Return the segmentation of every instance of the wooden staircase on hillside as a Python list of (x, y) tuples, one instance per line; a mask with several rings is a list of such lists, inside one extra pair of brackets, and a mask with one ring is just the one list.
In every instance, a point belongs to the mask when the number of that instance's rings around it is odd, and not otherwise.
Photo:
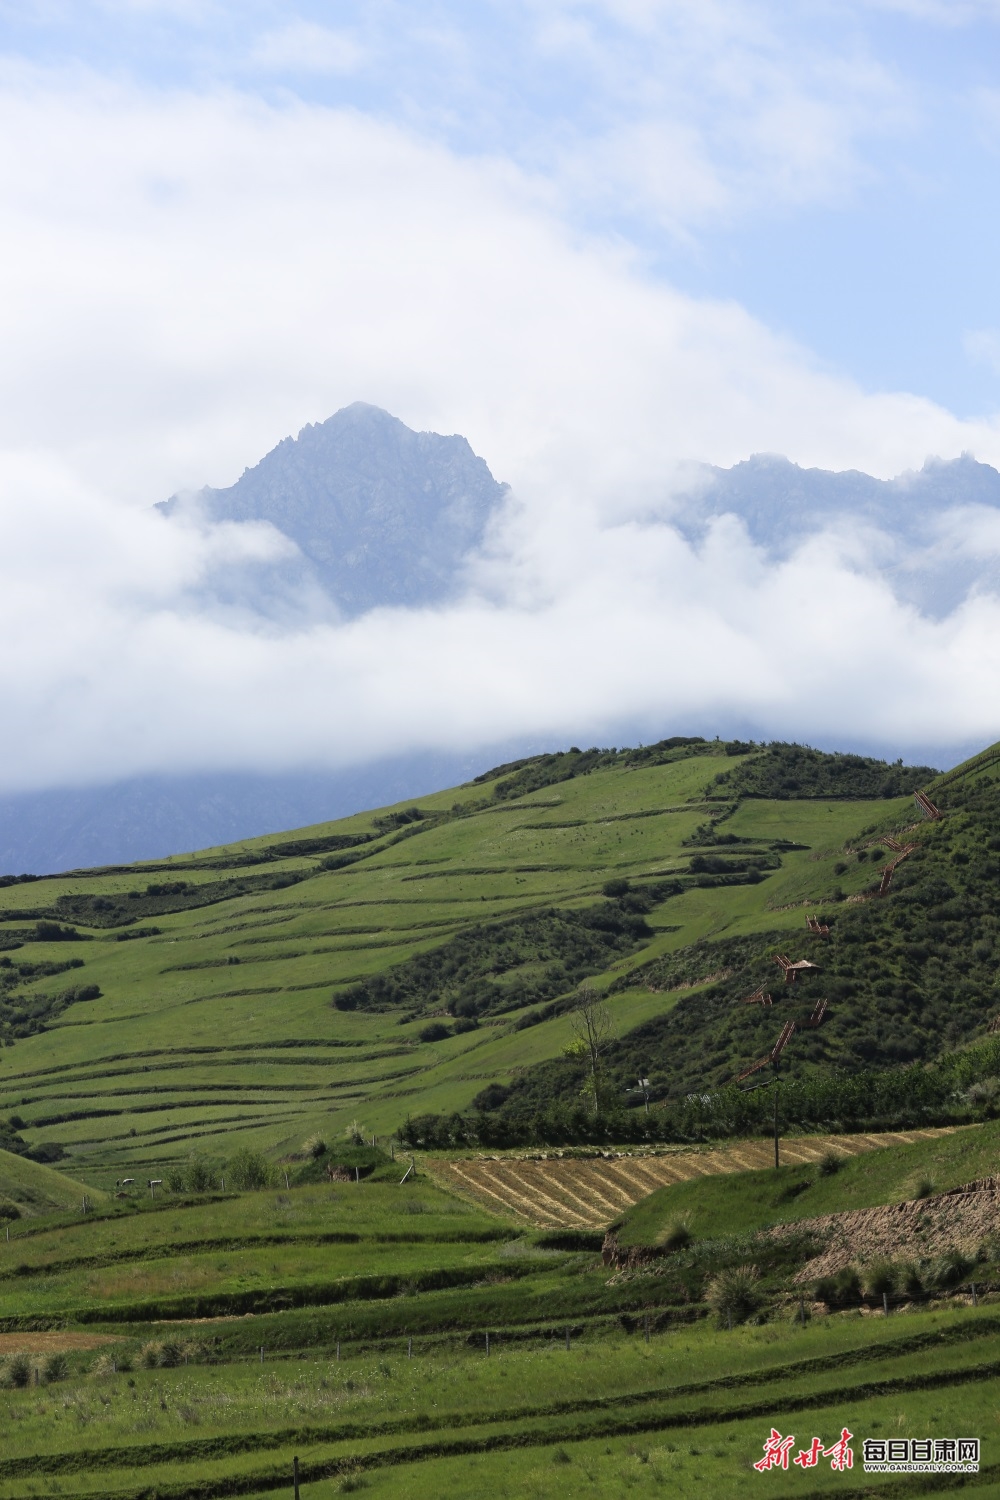
[(914, 792), (914, 801), (919, 812), (926, 818), (930, 820), (936, 820), (942, 817), (941, 812), (923, 791)]

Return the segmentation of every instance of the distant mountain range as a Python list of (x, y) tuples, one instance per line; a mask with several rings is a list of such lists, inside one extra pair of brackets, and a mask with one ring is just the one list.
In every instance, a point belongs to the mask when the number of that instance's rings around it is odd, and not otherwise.
[(973, 588), (1000, 592), (998, 557), (990, 556), (975, 533), (976, 519), (989, 525), (1000, 515), (1000, 472), (965, 455), (955, 460), (928, 459), (921, 470), (885, 481), (858, 471), (834, 472), (803, 468), (778, 455), (755, 455), (727, 470), (706, 466), (670, 517), (691, 540), (697, 539), (711, 518), (731, 513), (744, 520), (750, 537), (773, 557), (785, 557), (810, 537), (830, 528), (855, 535), (862, 531), (879, 531), (887, 542), (879, 565), (896, 595), (937, 619), (952, 611)]
[(506, 758), (507, 746), (477, 755), (410, 755), (340, 772), (228, 773), (134, 778), (102, 787), (55, 789), (0, 797), (0, 874), (44, 873), (155, 858), (230, 843), (261, 831), (274, 832), (343, 817), (363, 809), (418, 797), (440, 786), (461, 783)]
[[(381, 606), (412, 607), (443, 602), (462, 592), (466, 569), (509, 493), (463, 437), (415, 432), (377, 407), (357, 402), (282, 442), (232, 485), (174, 496), (157, 507), (166, 519), (191, 517), (203, 522), (266, 523), (285, 539), (279, 560), (222, 569), (206, 587), (215, 600), (274, 617), (303, 609), (349, 619)], [(474, 755), (413, 755), (343, 772), (225, 773), (137, 778), (105, 788), (61, 789), (0, 797), (0, 873), (34, 873), (150, 858), (330, 819), (461, 781), (502, 760), (545, 748), (519, 742), (483, 748)], [(828, 527), (850, 538), (869, 531), (881, 533), (880, 568), (896, 593), (932, 616), (944, 615), (975, 588), (1000, 591), (996, 559), (976, 541), (977, 530), (1000, 515), (1000, 472), (967, 456), (953, 461), (929, 460), (922, 470), (886, 482), (856, 471), (836, 473), (800, 467), (779, 456), (757, 455), (727, 470), (704, 467), (665, 518), (695, 542), (719, 515), (737, 515), (758, 547), (778, 558)], [(622, 728), (637, 743), (644, 731)]]

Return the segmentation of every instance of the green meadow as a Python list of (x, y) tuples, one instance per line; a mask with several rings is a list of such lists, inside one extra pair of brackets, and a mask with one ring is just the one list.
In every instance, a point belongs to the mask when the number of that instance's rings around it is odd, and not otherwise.
[[(980, 1437), (982, 1494), (1000, 1487), (1000, 1223), (962, 1253), (907, 1266), (848, 1266), (832, 1290), (807, 1267), (823, 1248), (807, 1222), (822, 1215), (910, 1202), (995, 1175), (1000, 1136), (990, 1031), (995, 952), (992, 759), (980, 757), (946, 818), (928, 829), (886, 902), (873, 898), (888, 841), (915, 822), (906, 767), (717, 743), (666, 742), (649, 750), (544, 756), (399, 807), (158, 862), (0, 884), (0, 1407), (8, 1418), (0, 1459), (0, 1500), (55, 1496), (155, 1500), (291, 1493), (294, 1459), (308, 1500), (355, 1492), (391, 1497), (741, 1495), (747, 1484), (788, 1496), (944, 1493), (953, 1480), (862, 1474), (865, 1437)], [(666, 1079), (683, 1042), (725, 1081), (741, 1048), (752, 1061), (784, 1017), (738, 1004), (763, 979), (800, 1019), (829, 980), (830, 1027), (803, 1034), (796, 1085), (837, 1072), (818, 1045), (832, 1035), (840, 1068), (867, 1007), (893, 1047), (874, 1061), (926, 1067), (903, 1027), (924, 1008), (920, 1046), (951, 1047), (947, 1122), (958, 1128), (887, 1145), (869, 1134), (851, 1158), (732, 1172), (702, 1127), (657, 1149), (684, 1153), (688, 1179), (654, 1190), (642, 1153), (533, 1144), (522, 1166), (562, 1227), (541, 1231), (519, 1208), (516, 1156), (475, 1141), (433, 1154), (403, 1144), (407, 1119), (467, 1117), (533, 1079), (585, 1113), (578, 1082), (562, 1083), (581, 985), (605, 999), (616, 1041)], [(828, 1458), (761, 1476), (754, 1468), (770, 1429), (830, 1448), (846, 1425), (854, 1436), (852, 1473), (833, 1471)], [(470, 1157), (509, 1188), (510, 1210), (437, 1166)], [(784, 993), (774, 951), (817, 958), (820, 976)], [(564, 1212), (594, 1190), (615, 1240)], [(833, 1136), (877, 1127), (818, 1119), (807, 1128)], [(575, 1171), (586, 1152), (602, 1155), (603, 1178)], [(807, 915), (833, 922), (829, 939), (808, 935)], [(918, 991), (921, 965), (937, 988)], [(937, 1015), (944, 994), (958, 1020)]]
[[(561, 1055), (571, 1036), (565, 1014), (518, 1031), (526, 1006), (483, 1017), (476, 1028), (429, 1043), (419, 1038), (435, 1008), (354, 1012), (334, 1009), (334, 993), (443, 945), (472, 924), (493, 924), (555, 907), (570, 912), (592, 907), (609, 878), (625, 878), (649, 888), (674, 880), (683, 888), (652, 906), (644, 939), (589, 972), (600, 989), (626, 978), (632, 967), (701, 938), (786, 929), (790, 944), (804, 933), (802, 900), (823, 901), (836, 886), (861, 888), (866, 872), (833, 875), (843, 844), (861, 825), (906, 814), (903, 800), (743, 801), (725, 826), (753, 852), (784, 841), (776, 866), (761, 883), (702, 889), (686, 875), (698, 829), (717, 807), (709, 798), (715, 776), (740, 764), (741, 758), (710, 747), (652, 767), (610, 767), (497, 802), (479, 787), (455, 789), (420, 799), (421, 821), (381, 833), (374, 822), (406, 811), (390, 809), (300, 831), (293, 841), (320, 851), (270, 859), (290, 844), (287, 834), (132, 868), (83, 873), (0, 888), (0, 943), (31, 937), (5, 954), (12, 964), (53, 965), (82, 961), (70, 974), (28, 976), (17, 988), (26, 1008), (72, 984), (98, 985), (101, 996), (72, 1004), (0, 1052), (0, 1112), (18, 1115), (27, 1142), (64, 1146), (78, 1174), (95, 1186), (112, 1187), (120, 1175), (155, 1174), (196, 1149), (221, 1160), (241, 1143), (288, 1155), (316, 1131), (337, 1139), (356, 1121), (364, 1134), (386, 1136), (408, 1115), (466, 1109), (487, 1081), (508, 1081), (526, 1067)], [(609, 1000), (621, 1034), (666, 1013), (676, 997), (639, 988), (616, 990)], [(295, 882), (174, 910), (155, 910), (232, 880), (262, 881), (276, 876)], [(38, 913), (63, 914), (78, 938), (35, 941)], [(526, 955), (514, 971), (530, 982), (545, 968), (549, 995), (561, 993), (544, 962)], [(363, 836), (370, 841), (346, 849), (356, 861), (326, 870), (327, 847)], [(188, 885), (182, 897), (144, 895), (179, 879)], [(98, 926), (117, 905), (130, 925)]]
[[(0, 1461), (0, 1498), (64, 1495), (164, 1497), (291, 1493), (292, 1459), (298, 1457), (303, 1494), (472, 1495), (682, 1493), (737, 1495), (773, 1426), (807, 1450), (815, 1435), (830, 1447), (848, 1425), (859, 1469), (864, 1437), (979, 1436), (986, 1478), (997, 1475), (1000, 1299), (983, 1289), (976, 1307), (960, 1292), (909, 1305), (887, 1317), (865, 1306), (798, 1319), (799, 1299), (786, 1283), (794, 1262), (768, 1257), (762, 1241), (704, 1240), (679, 1270), (611, 1274), (593, 1250), (554, 1248), (549, 1237), (485, 1215), (439, 1191), (422, 1173), (415, 1181), (309, 1185), (192, 1202), (179, 1198), (141, 1209), (100, 1208), (87, 1219), (22, 1220), (10, 1245), (0, 1244), (0, 1352), (7, 1429)], [(757, 1316), (727, 1328), (705, 1300), (712, 1276), (749, 1253), (759, 1260), (763, 1293)], [(288, 1295), (317, 1288), (321, 1277), (327, 1293), (319, 1302), (265, 1313), (192, 1317), (182, 1299), (247, 1290), (257, 1280)], [(767, 1477), (792, 1496), (842, 1491), (847, 1479), (823, 1466)], [(907, 1147), (874, 1152), (901, 1181)], [(871, 1477), (872, 1488), (908, 1494), (897, 1480)], [(744, 1184), (736, 1174), (719, 1182), (735, 1193)]]

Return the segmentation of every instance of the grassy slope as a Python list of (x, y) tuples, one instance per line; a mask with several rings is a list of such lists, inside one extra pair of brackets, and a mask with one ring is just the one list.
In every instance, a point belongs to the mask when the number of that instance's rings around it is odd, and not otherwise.
[[(24, 1157), (0, 1150), (0, 1199), (8, 1200), (17, 1206), (22, 1215), (31, 1216), (43, 1215), (64, 1209), (79, 1209), (81, 1202), (81, 1189), (79, 1183), (50, 1166), (34, 1162)], [(97, 1204), (106, 1198), (104, 1193), (90, 1189), (89, 1195)]]
[[(90, 929), (91, 941), (24, 944), (13, 961), (84, 959), (72, 981), (100, 984), (103, 998), (69, 1006), (50, 1028), (0, 1053), (0, 1110), (17, 1109), (30, 1140), (61, 1140), (85, 1168), (113, 1175), (186, 1155), (195, 1143), (220, 1156), (242, 1140), (288, 1151), (316, 1128), (335, 1135), (355, 1118), (383, 1133), (407, 1113), (462, 1108), (485, 1083), (561, 1053), (569, 1035), (565, 1018), (515, 1033), (508, 1017), (430, 1046), (418, 1042), (421, 1019), (400, 1026), (397, 1014), (339, 1013), (330, 1008), (331, 989), (440, 944), (464, 924), (502, 918), (554, 902), (565, 907), (593, 904), (610, 873), (639, 879), (686, 870), (690, 853), (682, 844), (706, 818), (704, 791), (720, 765), (730, 771), (740, 758), (705, 755), (651, 768), (602, 770), (433, 826), (376, 850), (355, 866), (323, 872), (318, 855), (286, 859), (259, 868), (307, 872), (310, 878), (285, 889), (251, 893), (211, 905), (156, 916), (159, 935), (119, 942), (117, 930)], [(844, 840), (860, 823), (897, 814), (896, 802), (747, 803), (731, 822), (742, 838), (791, 838), (811, 847), (782, 855), (782, 868), (757, 886), (691, 890), (652, 911), (649, 957), (704, 934), (784, 928), (801, 932), (803, 891), (820, 900), (836, 883), (831, 869)], [(59, 896), (102, 895), (111, 900), (148, 883), (149, 868), (80, 874), (0, 890), (0, 932), (26, 926), (18, 911), (51, 907)], [(206, 866), (260, 852), (281, 839), (255, 840), (156, 866), (154, 879), (219, 880)], [(639, 989), (615, 996), (613, 1004), (621, 1031), (668, 1011), (676, 998)], [(372, 831), (370, 814), (304, 831), (314, 836)], [(446, 812), (460, 795), (448, 790), (419, 801), (429, 814)], [(26, 996), (59, 989), (61, 977), (23, 985)], [(633, 958), (609, 969), (607, 983), (626, 974)]]
[(823, 1175), (813, 1166), (784, 1166), (778, 1171), (764, 1170), (700, 1179), (660, 1189), (638, 1203), (625, 1217), (619, 1236), (624, 1244), (651, 1245), (662, 1230), (679, 1221), (685, 1222), (698, 1239), (749, 1232), (771, 1224), (912, 1199), (926, 1182), (936, 1193), (995, 1174), (1000, 1153), (1000, 1121), (961, 1128), (950, 1135), (855, 1156), (832, 1175)]
[[(322, 1184), (196, 1202), (108, 1203), (90, 1218), (18, 1223), (0, 1254), (0, 1322), (9, 1330), (69, 1314), (69, 1327), (46, 1336), (68, 1352), (69, 1370), (49, 1389), (4, 1390), (9, 1427), (0, 1461), (0, 1500), (42, 1493), (135, 1497), (176, 1484), (177, 1494), (258, 1493), (299, 1454), (310, 1494), (341, 1494), (344, 1477), (364, 1468), (366, 1488), (381, 1495), (520, 1493), (618, 1495), (633, 1488), (735, 1495), (771, 1424), (831, 1442), (847, 1421), (858, 1436), (974, 1432), (984, 1439), (984, 1463), (997, 1462), (995, 1378), (1000, 1305), (949, 1303), (887, 1320), (838, 1314), (797, 1328), (784, 1284), (794, 1265), (762, 1258), (772, 1321), (729, 1333), (697, 1319), (707, 1277), (747, 1253), (742, 1244), (711, 1252), (692, 1276), (612, 1277), (593, 1254), (563, 1252), (447, 1195), (421, 1174), (415, 1183)], [(796, 1213), (893, 1198), (923, 1169), (941, 1185), (979, 1171), (996, 1150), (1000, 1127), (990, 1125), (857, 1159), (820, 1183), (823, 1199), (796, 1198)], [(191, 1297), (313, 1289), (329, 1289), (314, 1305), (207, 1323), (189, 1321)], [(174, 1368), (143, 1368), (139, 1350), (149, 1341), (171, 1340), (190, 1361)], [(408, 1295), (351, 1294), (359, 1279), (389, 1273), (408, 1280)], [(812, 1494), (837, 1476), (789, 1474), (788, 1493)], [(113, 1338), (97, 1351), (72, 1345), (77, 1328)], [(0, 1334), (0, 1356), (17, 1348), (17, 1332)], [(762, 1174), (746, 1174), (752, 1200)]]
[[(38, 1161), (28, 1161), (26, 1157), (16, 1157), (8, 1151), (0, 1151), (0, 1196), (17, 1205), (23, 1216), (51, 1214), (59, 1209), (78, 1209), (81, 1202), (81, 1191), (77, 1182), (51, 1167), (47, 1167)], [(88, 1187), (87, 1193), (94, 1205), (105, 1202), (106, 1194)]]

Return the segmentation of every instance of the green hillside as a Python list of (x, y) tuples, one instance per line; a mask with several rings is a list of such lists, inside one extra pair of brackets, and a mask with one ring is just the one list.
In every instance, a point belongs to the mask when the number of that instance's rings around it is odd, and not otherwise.
[[(1000, 891), (990, 767), (947, 781), (939, 796), (948, 816), (913, 833), (920, 847), (898, 871), (888, 898), (857, 901), (878, 884), (878, 859), (859, 847), (876, 832), (915, 823), (911, 793), (934, 772), (801, 749), (681, 740), (633, 751), (576, 751), (528, 760), (406, 806), (155, 863), (3, 884), (0, 897), (0, 1115), (15, 1114), (31, 1147), (66, 1150), (63, 1166), (104, 1184), (186, 1159), (194, 1148), (222, 1162), (243, 1143), (288, 1155), (316, 1132), (333, 1141), (353, 1127), (385, 1137), (409, 1118), (466, 1114), (491, 1086), (503, 1109), (537, 1111), (537, 1095), (578, 1102), (581, 1064), (564, 1056), (577, 988), (587, 978), (606, 994), (618, 1039), (607, 1060), (618, 1109), (638, 1070), (654, 1080), (654, 1102), (724, 1082), (769, 1046), (785, 1015), (807, 1016), (816, 995), (830, 993), (830, 1016), (787, 1051), (791, 1071), (875, 1068), (925, 1060), (983, 1034), (992, 1013), (993, 894)], [(783, 993), (774, 950), (822, 958), (822, 973)], [(765, 1011), (736, 1002), (765, 978), (779, 1003)], [(830, 919), (830, 939), (809, 937), (806, 914)]]
[(0, 1149), (0, 1222), (45, 1215), (64, 1210), (80, 1210), (84, 1193), (95, 1207), (105, 1203), (107, 1194), (91, 1188), (81, 1189), (80, 1183), (49, 1166)]
[(949, 1135), (861, 1155), (842, 1162), (837, 1170), (818, 1171), (814, 1166), (785, 1165), (777, 1172), (772, 1168), (681, 1183), (650, 1194), (626, 1214), (619, 1235), (622, 1243), (652, 1245), (672, 1223), (685, 1222), (694, 1237), (707, 1238), (746, 1233), (771, 1224), (913, 1200), (918, 1194), (942, 1193), (994, 1175), (1000, 1155), (1000, 1122), (994, 1121), (982, 1125), (959, 1128)]

